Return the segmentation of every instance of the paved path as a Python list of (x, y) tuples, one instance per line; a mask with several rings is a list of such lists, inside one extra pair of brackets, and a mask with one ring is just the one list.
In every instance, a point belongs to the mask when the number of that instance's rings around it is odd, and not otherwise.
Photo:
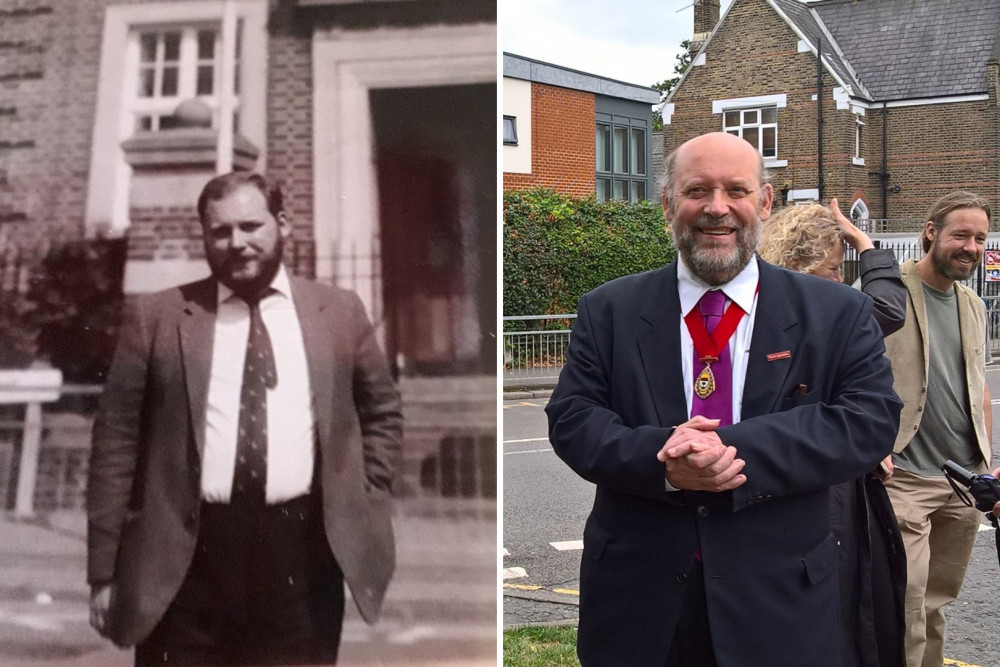
[[(387, 596), (382, 619), (374, 626), (365, 625), (351, 603), (347, 607), (340, 664), (348, 666), (402, 665), (436, 667), (476, 667), (497, 664), (497, 574), (496, 507), (477, 514), (407, 513), (405, 509), (393, 520), (397, 531), (398, 569)], [(54, 513), (31, 520), (20, 520), (10, 515), (0, 515), (0, 664), (7, 666), (59, 665), (69, 667), (126, 667), (132, 665), (132, 651), (120, 651), (99, 637), (88, 625), (88, 588), (85, 583), (85, 519), (82, 512)]]

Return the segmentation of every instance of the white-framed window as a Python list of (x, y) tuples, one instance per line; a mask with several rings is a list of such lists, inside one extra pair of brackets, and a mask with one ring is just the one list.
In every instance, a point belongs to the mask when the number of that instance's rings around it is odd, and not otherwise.
[(742, 137), (755, 146), (763, 159), (766, 168), (787, 167), (787, 160), (778, 159), (780, 153), (778, 140), (779, 110), (787, 106), (787, 95), (782, 94), (716, 100), (712, 101), (712, 112), (721, 116), (722, 127), (723, 131)]
[(776, 159), (778, 154), (778, 134), (777, 107), (773, 106), (727, 110), (723, 114), (723, 131), (741, 137), (753, 145), (764, 159)]
[(854, 165), (865, 166), (865, 160), (862, 154), (862, 142), (863, 128), (866, 127), (866, 123), (862, 120), (860, 116), (855, 116), (855, 152), (852, 161)]
[[(105, 9), (96, 108), (91, 147), (91, 163), (85, 219), (88, 229), (105, 229), (118, 233), (127, 228), (131, 170), (122, 151), (121, 143), (140, 131), (163, 131), (166, 122), (180, 103), (196, 97), (213, 110), (212, 126), (219, 127), (219, 110), (224, 90), (222, 86), (223, 22), (227, 4), (217, 0), (181, 0), (110, 5)], [(231, 83), (235, 99), (234, 128), (259, 150), (257, 168), (266, 169), (268, 0), (241, 0), (235, 4), (235, 41), (236, 65)]]
[[(196, 99), (203, 101), (213, 110), (213, 127), (218, 125), (217, 113), (222, 86), (221, 75), (221, 31), (218, 22), (198, 25), (185, 25), (165, 27), (135, 27), (129, 35), (130, 47), (127, 52), (131, 57), (125, 66), (136, 71), (137, 79), (134, 95), (129, 98), (129, 112), (135, 118), (135, 131), (159, 131), (168, 128), (171, 115), (182, 101)], [(237, 27), (235, 78), (230, 81), (235, 104), (234, 125), (238, 131), (240, 34), (240, 21)]]
[(620, 124), (613, 122), (597, 122), (595, 132), (596, 178), (596, 197), (598, 201), (606, 201), (612, 199), (631, 201), (647, 200), (647, 128)]

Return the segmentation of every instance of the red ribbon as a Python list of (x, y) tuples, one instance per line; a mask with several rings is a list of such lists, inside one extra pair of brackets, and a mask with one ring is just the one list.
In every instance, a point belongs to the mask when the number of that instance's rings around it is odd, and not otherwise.
[(709, 364), (718, 360), (720, 352), (729, 341), (746, 312), (734, 301), (730, 299), (730, 303), (713, 333), (709, 335), (702, 315), (697, 307), (691, 309), (684, 319), (700, 362)]

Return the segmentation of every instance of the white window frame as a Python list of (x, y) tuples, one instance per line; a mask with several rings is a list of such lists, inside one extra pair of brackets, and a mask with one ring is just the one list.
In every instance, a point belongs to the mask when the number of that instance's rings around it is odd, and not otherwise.
[[(129, 192), (132, 170), (126, 162), (120, 143), (134, 134), (136, 126), (131, 101), (138, 97), (138, 33), (147, 28), (151, 30), (173, 26), (199, 26), (221, 24), (226, 4), (223, 0), (192, 0), (184, 2), (160, 2), (111, 6), (106, 9), (102, 37), (97, 101), (91, 147), (91, 160), (85, 221), (88, 232), (106, 231), (121, 234), (129, 225)], [(242, 39), (239, 88), (241, 101), (240, 132), (259, 149), (258, 168), (266, 168), (266, 145), (267, 34), (268, 0), (241, 0), (235, 4), (236, 17), (243, 24), (240, 31)], [(216, 85), (214, 92), (218, 98), (220, 88)]]
[[(712, 104), (712, 113), (721, 115), (720, 121), (723, 131), (727, 131), (725, 123), (725, 112), (730, 111), (761, 110), (767, 107), (779, 109), (787, 107), (787, 95), (783, 94), (770, 95), (714, 100)], [(779, 123), (767, 124), (775, 128), (775, 146), (776, 156), (763, 158), (766, 168), (784, 167), (788, 164), (787, 160), (777, 159), (780, 152), (778, 148), (779, 143), (778, 132)], [(762, 151), (760, 140), (757, 151)], [(742, 129), (738, 135), (742, 137)]]
[(859, 115), (855, 115), (855, 153), (852, 158), (852, 162), (854, 165), (863, 166), (865, 165), (865, 158), (861, 155), (862, 133), (862, 127), (866, 126), (866, 124)]

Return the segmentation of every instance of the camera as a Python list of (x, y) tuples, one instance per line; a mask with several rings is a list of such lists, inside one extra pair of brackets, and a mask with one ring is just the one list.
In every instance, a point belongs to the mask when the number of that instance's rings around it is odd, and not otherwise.
[(967, 506), (973, 506), (972, 502), (965, 493), (956, 485), (956, 481), (964, 486), (972, 496), (975, 501), (975, 507), (979, 510), (987, 513), (991, 512), (996, 502), (1000, 501), (1000, 480), (990, 474), (975, 474), (970, 472), (949, 459), (942, 465), (942, 470), (952, 487)]

